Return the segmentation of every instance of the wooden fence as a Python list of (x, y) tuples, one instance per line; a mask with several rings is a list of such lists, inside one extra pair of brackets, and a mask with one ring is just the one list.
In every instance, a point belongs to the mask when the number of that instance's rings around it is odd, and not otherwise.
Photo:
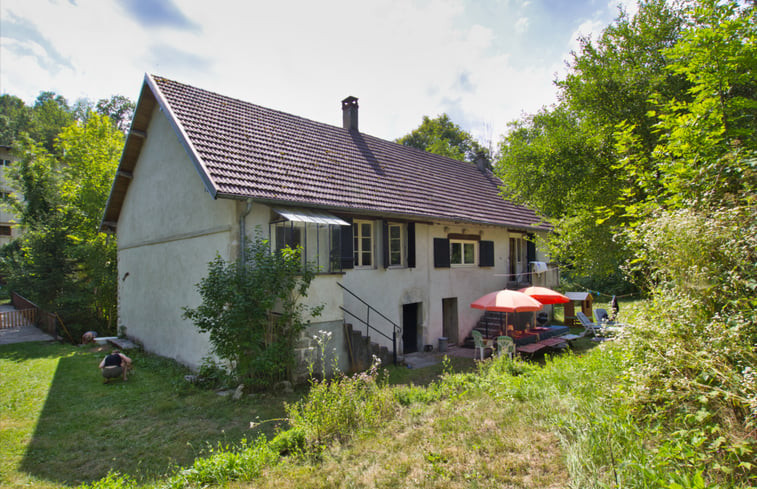
[(27, 308), (29, 309), (16, 310), (0, 312), (0, 329), (5, 329), (18, 327), (28, 325), (35, 325), (37, 322), (37, 308)]

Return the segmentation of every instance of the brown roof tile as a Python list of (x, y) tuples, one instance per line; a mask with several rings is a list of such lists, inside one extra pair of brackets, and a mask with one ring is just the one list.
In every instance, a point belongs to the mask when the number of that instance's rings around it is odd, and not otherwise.
[(346, 211), (359, 211), (373, 214), (483, 223), (525, 228), (536, 227), (546, 228), (533, 211), (502, 199), (498, 193), (499, 180), (490, 172), (481, 172), (475, 165), (436, 155), (357, 132), (295, 116), (217, 94), (156, 76), (148, 76), (145, 81), (155, 91), (158, 102), (173, 118), (178, 131), (183, 130), (197, 156), (195, 163), (207, 172), (206, 183), (217, 197), (243, 198)]

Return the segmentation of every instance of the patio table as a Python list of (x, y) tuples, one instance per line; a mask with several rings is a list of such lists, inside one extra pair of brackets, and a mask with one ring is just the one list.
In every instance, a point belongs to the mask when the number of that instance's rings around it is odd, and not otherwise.
[(554, 338), (550, 338), (543, 340), (542, 340), (537, 344), (541, 344), (547, 347), (555, 347), (559, 345), (567, 343), (566, 342), (566, 340), (562, 338), (558, 337), (552, 337)]
[(546, 347), (546, 346), (538, 342), (536, 343), (532, 343), (527, 345), (519, 346), (515, 350), (520, 353), (525, 353), (532, 354)]

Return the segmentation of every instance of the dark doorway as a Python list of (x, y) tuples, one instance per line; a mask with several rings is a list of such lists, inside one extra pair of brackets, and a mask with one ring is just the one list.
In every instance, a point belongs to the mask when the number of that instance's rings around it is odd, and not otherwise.
[(456, 345), (458, 342), (458, 302), (457, 298), (443, 298), (443, 330), (442, 335), (447, 338), (450, 345)]
[(403, 307), (403, 314), (402, 325), (403, 331), (402, 335), (403, 341), (403, 354), (418, 352), (418, 334), (419, 312), (419, 307), (420, 303), (404, 304)]

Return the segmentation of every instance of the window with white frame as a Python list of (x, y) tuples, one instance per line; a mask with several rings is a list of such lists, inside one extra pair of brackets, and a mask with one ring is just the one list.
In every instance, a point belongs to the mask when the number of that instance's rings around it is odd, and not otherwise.
[(455, 266), (475, 266), (477, 262), (477, 241), (461, 240), (450, 240), (450, 265)]
[(405, 248), (404, 244), (405, 240), (404, 235), (405, 234), (404, 225), (397, 223), (388, 223), (388, 250), (389, 266), (403, 266), (405, 263)]
[(373, 267), (374, 263), (373, 258), (374, 240), (373, 225), (373, 221), (365, 221), (355, 220), (353, 223), (353, 243), (354, 267)]

